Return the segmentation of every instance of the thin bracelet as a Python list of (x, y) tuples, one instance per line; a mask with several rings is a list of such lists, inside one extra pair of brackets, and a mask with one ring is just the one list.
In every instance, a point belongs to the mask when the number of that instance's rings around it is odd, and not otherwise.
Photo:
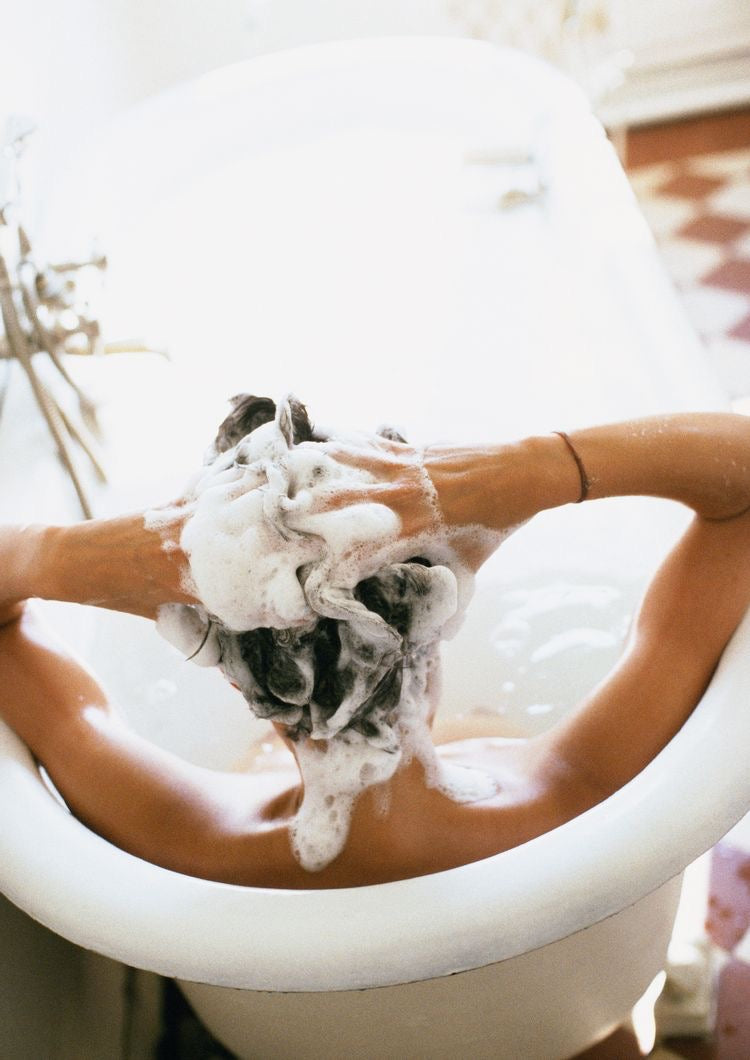
[(735, 513), (726, 516), (714, 517), (703, 516), (704, 521), (711, 522), (723, 522), (735, 519), (750, 512), (750, 505), (749, 505)]
[(184, 661), (191, 661), (200, 653), (206, 644), (212, 629), (212, 621), (208, 618), (208, 624), (202, 640), (199, 645), (193, 653), (186, 657)]
[(587, 499), (590, 487), (590, 481), (583, 464), (582, 460), (567, 434), (563, 431), (556, 431), (550, 432), (559, 436), (565, 443), (575, 461), (579, 473), (581, 485), (581, 493), (576, 503), (580, 503)]

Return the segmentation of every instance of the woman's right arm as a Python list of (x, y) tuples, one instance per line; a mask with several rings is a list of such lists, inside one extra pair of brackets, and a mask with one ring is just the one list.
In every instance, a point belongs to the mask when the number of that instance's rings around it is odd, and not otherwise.
[[(432, 445), (421, 451), (404, 443), (374, 437), (361, 446), (326, 442), (327, 454), (340, 463), (370, 473), (371, 481), (324, 488), (316, 502), (322, 509), (375, 501), (387, 505), (400, 517), (402, 537), (415, 541), (421, 534), (479, 526), (502, 535), (542, 511), (584, 499), (629, 495), (645, 495), (671, 499), (688, 505), (707, 521), (731, 518), (750, 506), (750, 418), (728, 413), (686, 413), (652, 417), (573, 431), (563, 437), (555, 432), (498, 445)], [(503, 536), (482, 542), (468, 534), (460, 546), (465, 562), (477, 569)]]
[(673, 499), (690, 507), (706, 520), (721, 520), (734, 517), (750, 507), (750, 417), (729, 413), (687, 413), (653, 417), (573, 432), (570, 437), (590, 480), (589, 498), (593, 499), (617, 495), (647, 495)]
[(686, 504), (707, 520), (731, 518), (750, 507), (750, 418), (728, 413), (688, 413), (652, 417), (570, 432), (570, 445), (580, 460), (581, 470), (565, 440), (556, 434), (528, 438), (514, 445), (474, 447), (430, 446), (425, 455), (425, 466), (437, 492), (448, 525), (479, 524), (498, 531), (516, 524), (543, 510), (580, 499), (584, 474), (587, 499), (627, 495), (644, 495), (668, 498)]

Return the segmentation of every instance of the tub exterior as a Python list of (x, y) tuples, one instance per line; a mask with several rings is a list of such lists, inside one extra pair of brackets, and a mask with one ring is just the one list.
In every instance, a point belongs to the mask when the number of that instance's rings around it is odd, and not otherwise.
[(609, 1034), (627, 1018), (636, 1001), (663, 967), (680, 893), (680, 875), (631, 906), (601, 922), (544, 947), (498, 963), (449, 976), (375, 989), (296, 993), (235, 990), (181, 981), (180, 987), (201, 1019), (241, 1060), (289, 1060), (348, 1060), (353, 1056), (376, 1060), (424, 1060), (453, 1060), (462, 1055), (477, 1060), (563, 1060)]

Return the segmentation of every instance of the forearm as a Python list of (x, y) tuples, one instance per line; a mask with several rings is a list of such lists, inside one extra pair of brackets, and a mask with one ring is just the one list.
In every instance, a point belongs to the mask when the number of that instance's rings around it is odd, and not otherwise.
[(735, 516), (750, 506), (750, 418), (728, 413), (687, 413), (648, 418), (572, 432), (570, 438), (586, 470), (590, 499), (622, 495), (644, 495), (668, 498), (684, 503), (706, 519), (723, 519)]
[(60, 640), (39, 619), (30, 608), (22, 615), (0, 627), (0, 682), (4, 691), (0, 701), (0, 715), (39, 758), (45, 760), (49, 745), (60, 743), (71, 724), (77, 722), (89, 707), (107, 711), (106, 697), (96, 680), (70, 653)]
[(518, 525), (540, 511), (575, 501), (580, 497), (580, 477), (576, 465), (559, 436), (549, 435), (527, 438), (515, 443), (493, 446), (430, 446), (425, 453), (425, 467), (436, 490), (443, 517), (449, 527), (476, 525), (499, 531)]
[(446, 523), (450, 526), (475, 524), (498, 530), (518, 524), (538, 512), (581, 499), (582, 491), (588, 499), (625, 495), (647, 495), (673, 499), (691, 507), (704, 518), (722, 519), (734, 516), (750, 505), (750, 418), (726, 413), (695, 413), (646, 418), (571, 432), (570, 442), (581, 463), (580, 469), (570, 448), (558, 434), (529, 438), (511, 445), (472, 447), (430, 446), (425, 455), (425, 466), (435, 487)]
[(65, 526), (4, 527), (0, 529), (0, 603), (5, 607), (5, 618), (12, 617), (14, 603), (30, 597), (89, 604), (154, 617), (159, 606), (164, 603), (196, 601), (187, 587), (185, 558), (176, 541), (166, 547), (164, 534), (145, 528), (142, 514), (137, 514)]
[(154, 617), (160, 604), (177, 602), (192, 603), (196, 600), (187, 590), (187, 569), (184, 555), (174, 542), (166, 547), (163, 534), (146, 528), (141, 513), (111, 519), (96, 520), (67, 527), (49, 528), (46, 535), (43, 566), (44, 580), (38, 595), (51, 599), (89, 604)]

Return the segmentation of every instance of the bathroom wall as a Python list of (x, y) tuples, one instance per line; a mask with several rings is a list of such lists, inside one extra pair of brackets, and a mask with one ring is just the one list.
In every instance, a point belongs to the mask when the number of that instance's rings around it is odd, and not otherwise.
[[(102, 123), (119, 109), (181, 80), (258, 53), (316, 41), (386, 34), (487, 34), (496, 40), (528, 38), (529, 12), (543, 10), (537, 0), (211, 0), (67, 0), (63, 5), (53, 0), (0, 0), (0, 128), (4, 113), (29, 113), (40, 126), (29, 167), (41, 200), (58, 165), (80, 151)], [(608, 108), (614, 125), (655, 118), (661, 113), (750, 100), (750, 6), (743, 0), (701, 0), (692, 6), (688, 43), (677, 32), (685, 20), (673, 16), (681, 0), (578, 0), (583, 8), (610, 25), (608, 48), (633, 52), (633, 73)], [(547, 0), (546, 21), (555, 22), (565, 5), (559, 0)]]
[(4, 899), (0, 897), (0, 929), (2, 933), (2, 960), (0, 964), (0, 1026), (2, 1030), (1, 1055), (14, 1059), (56, 1056), (57, 1045), (66, 1034), (67, 1017), (76, 996), (80, 971), (80, 952), (58, 937), (40, 927)]
[(38, 202), (54, 180), (57, 167), (79, 154), (101, 126), (118, 110), (179, 80), (245, 57), (250, 51), (251, 34), (246, 28), (248, 0), (212, 0), (212, 4), (175, 0), (68, 0), (63, 4), (50, 0), (0, 0), (0, 133), (3, 116), (13, 112), (31, 116), (39, 128), (31, 147), (26, 177), (36, 191), (28, 197)]
[(685, 0), (610, 0), (616, 45), (628, 48), (632, 54), (632, 64), (622, 89), (609, 100), (605, 113), (612, 119), (622, 113), (630, 124), (746, 105), (750, 100), (750, 5), (744, 0), (690, 0), (690, 18), (685, 18)]
[(53, 177), (56, 155), (78, 150), (96, 131), (97, 127), (117, 110), (181, 80), (260, 52), (312, 41), (375, 34), (449, 32), (451, 27), (440, 0), (214, 0), (210, 4), (196, 0), (67, 0), (63, 5), (52, 0), (0, 0), (0, 115), (19, 112), (33, 116), (39, 127), (33, 168), (47, 179)]
[(40, 926), (0, 895), (0, 1057), (4, 1060), (104, 1060), (115, 1057), (119, 1060), (139, 1060), (152, 1055), (160, 1032), (160, 992), (157, 977), (136, 971), (75, 946)]

